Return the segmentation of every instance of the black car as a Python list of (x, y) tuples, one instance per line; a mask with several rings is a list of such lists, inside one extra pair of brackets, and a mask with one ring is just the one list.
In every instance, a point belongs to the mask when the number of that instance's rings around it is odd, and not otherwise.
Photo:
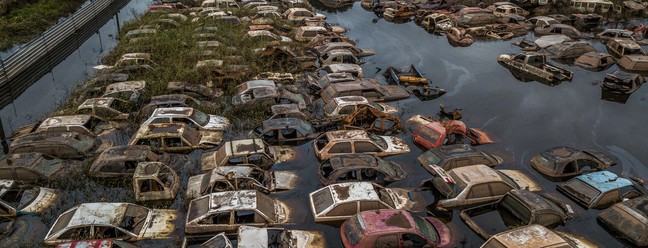
[(436, 165), (447, 171), (455, 168), (472, 165), (483, 164), (492, 167), (502, 164), (503, 160), (502, 158), (489, 154), (474, 147), (468, 144), (455, 144), (453, 145), (448, 145), (430, 149), (418, 157), (418, 160), (427, 171), (431, 173), (435, 173), (431, 166)]

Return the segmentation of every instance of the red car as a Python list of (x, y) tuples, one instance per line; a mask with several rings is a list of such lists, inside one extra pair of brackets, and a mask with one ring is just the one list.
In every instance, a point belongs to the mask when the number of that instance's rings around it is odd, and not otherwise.
[(440, 247), (449, 246), (451, 239), (450, 229), (442, 222), (432, 217), (423, 218), (412, 214), (404, 210), (372, 210), (360, 212), (343, 223), (340, 230), (342, 240), (344, 247), (362, 248), (379, 247)]
[(438, 147), (448, 144), (464, 143), (468, 140), (471, 145), (477, 145), (490, 143), (494, 142), (483, 132), (474, 128), (469, 128), (462, 121), (456, 120), (448, 120), (440, 121), (431, 117), (420, 115), (415, 115), (407, 121), (411, 123), (410, 127), (414, 137), (414, 142), (422, 146), (427, 149)]

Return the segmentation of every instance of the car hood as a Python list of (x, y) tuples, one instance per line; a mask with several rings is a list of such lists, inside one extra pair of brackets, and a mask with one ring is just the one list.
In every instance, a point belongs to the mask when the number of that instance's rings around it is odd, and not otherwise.
[(384, 139), (388, 147), (384, 150), (383, 155), (399, 154), (406, 153), (410, 152), (410, 149), (408, 145), (401, 139), (396, 137), (388, 136), (379, 136)]
[(144, 239), (154, 239), (167, 238), (171, 236), (175, 228), (174, 222), (178, 217), (178, 212), (174, 210), (167, 210), (153, 209), (149, 214), (149, 218), (145, 224), (140, 236)]
[(415, 191), (411, 189), (399, 188), (385, 188), (385, 189), (393, 200), (394, 201), (395, 209), (400, 209), (407, 210), (415, 212), (422, 212), (426, 211), (426, 206), (432, 203), (434, 199), (430, 193), (426, 191)]
[(41, 187), (38, 195), (30, 204), (19, 210), (26, 213), (40, 213), (46, 209), (50, 206), (54, 204), (54, 203), (58, 197), (57, 191), (49, 188), (43, 188)]
[(540, 191), (541, 189), (540, 185), (539, 185), (534, 181), (526, 175), (520, 171), (514, 170), (499, 170), (499, 171), (507, 176), (515, 182), (519, 188), (534, 192), (536, 191)]
[(203, 128), (213, 130), (223, 131), (230, 127), (230, 121), (226, 118), (221, 116), (213, 115), (209, 115), (210, 118), (209, 121)]
[(289, 171), (275, 171), (271, 174), (273, 174), (274, 180), (272, 180), (273, 186), (272, 184), (272, 189), (277, 190), (288, 190), (294, 188), (295, 185), (297, 181), (297, 176), (295, 172)]
[(186, 195), (186, 198), (191, 199), (201, 196), (201, 192), (203, 191), (202, 187), (202, 183), (203, 179), (205, 176), (209, 176), (209, 174), (203, 174), (199, 175), (193, 176), (188, 179)]

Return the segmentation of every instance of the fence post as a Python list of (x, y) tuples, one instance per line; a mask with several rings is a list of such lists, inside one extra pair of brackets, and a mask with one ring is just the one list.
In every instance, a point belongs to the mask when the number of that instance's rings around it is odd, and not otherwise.
[[(120, 27), (119, 16), (120, 11), (117, 11), (116, 16), (115, 14), (116, 18), (117, 30), (117, 34), (119, 34)], [(117, 35), (116, 36), (117, 38)]]
[(2, 120), (0, 116), (0, 142), (2, 146), (4, 155), (9, 153), (9, 147), (7, 142)]

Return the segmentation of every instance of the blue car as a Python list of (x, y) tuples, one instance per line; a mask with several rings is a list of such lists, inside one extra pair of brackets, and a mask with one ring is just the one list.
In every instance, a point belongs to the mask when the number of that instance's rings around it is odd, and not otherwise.
[(620, 177), (614, 173), (607, 171), (600, 171), (578, 176), (557, 186), (557, 190), (564, 194), (585, 208), (593, 208), (602, 209), (612, 205), (625, 199), (632, 199), (646, 194), (647, 189), (631, 179)]

